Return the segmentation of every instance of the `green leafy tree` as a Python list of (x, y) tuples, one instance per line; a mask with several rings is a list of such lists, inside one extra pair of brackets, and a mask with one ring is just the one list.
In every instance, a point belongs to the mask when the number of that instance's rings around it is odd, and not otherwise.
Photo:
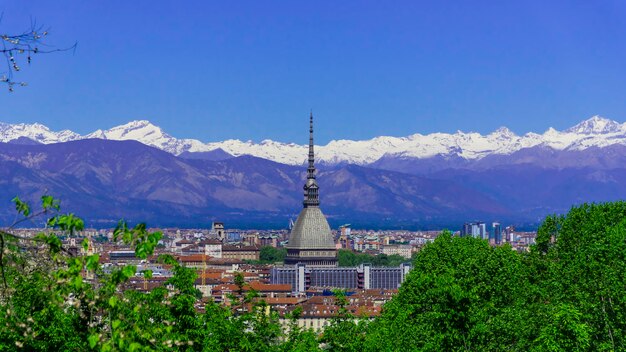
[(350, 250), (340, 249), (337, 256), (339, 267), (353, 267), (368, 263), (374, 266), (390, 266), (388, 267), (398, 266), (405, 262), (410, 261), (402, 256), (396, 254), (388, 256), (389, 255), (383, 254), (373, 255), (365, 253), (356, 253)]
[(518, 254), (508, 246), (493, 248), (485, 241), (469, 237), (464, 238), (454, 237), (446, 231), (422, 250), (416, 258), (413, 269), (401, 287), (398, 295), (385, 306), (381, 319), (373, 324), (368, 335), (368, 349), (399, 350), (449, 351), (458, 350), (504, 350), (516, 342), (515, 330), (523, 321), (524, 296), (529, 283), (525, 268)]
[(284, 262), (284, 259), (287, 253), (285, 248), (277, 248), (270, 246), (263, 246), (260, 250), (260, 262), (262, 263), (269, 264), (280, 263)]
[(356, 352), (365, 350), (365, 335), (368, 323), (366, 319), (355, 317), (347, 308), (348, 302), (345, 291), (339, 290), (334, 290), (335, 302), (338, 308), (338, 314), (332, 320), (329, 326), (325, 328), (320, 340), (324, 344), (327, 349), (334, 351)]
[[(560, 345), (569, 350), (626, 350), (626, 297), (623, 293), (626, 281), (626, 202), (615, 202), (600, 204), (586, 204), (572, 208), (566, 216), (558, 217), (549, 217), (539, 230), (537, 246), (534, 250), (543, 255), (543, 269), (541, 278), (538, 282), (551, 306), (546, 315), (543, 331), (559, 331)], [(540, 342), (549, 341), (545, 333)], [(571, 340), (569, 344), (564, 344), (565, 340)]]
[(287, 317), (289, 320), (289, 327), (284, 342), (281, 347), (281, 351), (301, 352), (316, 351), (320, 350), (316, 334), (311, 329), (303, 329), (297, 324), (302, 314), (302, 307), (297, 306)]

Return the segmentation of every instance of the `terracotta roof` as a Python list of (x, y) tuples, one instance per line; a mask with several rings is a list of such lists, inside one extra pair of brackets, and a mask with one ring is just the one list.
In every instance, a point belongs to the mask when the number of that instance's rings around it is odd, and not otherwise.
[(260, 249), (256, 246), (241, 246), (229, 245), (225, 245), (222, 247), (222, 251), (224, 252), (229, 251), (260, 251)]
[(217, 239), (206, 239), (200, 242), (199, 241), (199, 245), (213, 245), (222, 244), (222, 242)]
[(294, 305), (300, 302), (301, 299), (297, 297), (265, 297), (260, 299), (264, 300), (268, 305)]
[(205, 272), (203, 276), (200, 272), (197, 279), (202, 279), (202, 277), (204, 277), (206, 279), (213, 279), (217, 280), (221, 279), (223, 274), (219, 272)]
[(202, 262), (204, 261), (208, 263), (212, 257), (201, 254), (195, 254), (191, 255), (187, 255), (178, 257), (179, 262)]
[[(218, 279), (210, 278), (205, 278), (204, 283), (206, 285), (218, 285), (222, 282)], [(201, 285), (202, 283), (202, 278), (198, 278), (195, 280), (195, 284), (197, 285)]]
[(292, 289), (291, 285), (287, 284), (264, 284), (260, 282), (256, 281), (254, 281), (249, 283), (248, 282), (248, 286), (257, 291), (264, 292), (290, 292), (293, 290)]
[[(256, 281), (246, 283), (243, 288), (245, 292), (251, 289), (261, 292), (291, 292), (291, 285), (287, 284), (266, 284)], [(239, 288), (234, 284), (222, 284), (224, 285), (219, 285), (214, 288), (214, 292), (217, 291), (235, 291)]]

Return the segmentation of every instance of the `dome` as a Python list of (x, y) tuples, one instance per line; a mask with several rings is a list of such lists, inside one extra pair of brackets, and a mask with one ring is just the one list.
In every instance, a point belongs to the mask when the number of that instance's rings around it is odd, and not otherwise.
[(285, 248), (289, 249), (335, 249), (335, 245), (332, 233), (329, 225), (324, 215), (319, 207), (307, 207), (302, 209), (298, 217), (289, 237), (289, 241)]

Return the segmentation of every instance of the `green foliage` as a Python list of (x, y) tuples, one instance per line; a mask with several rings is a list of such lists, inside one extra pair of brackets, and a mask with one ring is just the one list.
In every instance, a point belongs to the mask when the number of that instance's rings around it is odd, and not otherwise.
[(518, 253), (507, 246), (491, 248), (486, 242), (472, 238), (456, 238), (445, 232), (415, 257), (414, 268), (394, 299), (386, 305), (382, 317), (373, 323), (367, 335), (367, 347), (373, 350), (475, 350), (586, 351), (590, 350), (609, 351), (626, 350), (626, 298), (624, 292), (626, 274), (626, 202), (587, 204), (573, 208), (564, 216), (548, 216), (539, 229), (537, 243), (529, 253)]
[(532, 350), (541, 351), (585, 351), (589, 349), (591, 343), (590, 326), (584, 323), (582, 315), (575, 307), (565, 304), (547, 306), (548, 311), (546, 324), (542, 327), (538, 337)]
[(289, 321), (289, 326), (285, 340), (281, 347), (281, 351), (290, 351), (299, 352), (316, 351), (320, 350), (317, 336), (313, 331), (300, 328), (297, 322), (302, 314), (302, 307), (298, 306), (288, 315)]
[(121, 220), (116, 227), (114, 231), (114, 240), (116, 241), (121, 239), (125, 244), (133, 246), (135, 249), (135, 255), (139, 258), (146, 259), (148, 255), (152, 254), (162, 236), (162, 232), (151, 232), (147, 231), (146, 223), (139, 223), (133, 228), (129, 228), (125, 221)]
[(454, 237), (449, 232), (441, 234), (432, 244), (426, 246), (416, 258), (413, 269), (400, 289), (398, 296), (385, 306), (384, 314), (368, 338), (384, 343), (384, 350), (413, 349), (436, 351), (445, 350), (503, 350), (515, 340), (511, 333), (515, 326), (522, 323), (522, 316), (511, 312), (523, 309), (528, 281), (525, 268), (519, 255), (508, 246), (492, 248), (484, 241), (469, 237), (462, 238)]
[(22, 214), (23, 216), (27, 217), (30, 215), (31, 211), (30, 207), (27, 203), (22, 201), (18, 196), (17, 196), (12, 199), (13, 204), (14, 203), (15, 203), (15, 207), (18, 214)]
[(263, 246), (260, 250), (260, 258), (259, 262), (265, 264), (269, 264), (280, 263), (284, 262), (284, 259), (287, 253), (286, 248), (277, 248), (270, 246)]
[(339, 309), (337, 316), (333, 318), (330, 325), (325, 329), (320, 341), (326, 344), (327, 349), (334, 351), (357, 352), (363, 351), (366, 347), (365, 342), (365, 334), (367, 327), (367, 321), (358, 321), (346, 308), (348, 302), (344, 291), (340, 290), (334, 290), (335, 302)]
[[(244, 289), (246, 284), (240, 272), (235, 276), (238, 289), (234, 302), (238, 308), (233, 310), (210, 302), (200, 303), (201, 293), (194, 285), (197, 275), (195, 270), (183, 267), (170, 255), (160, 255), (157, 261), (172, 266), (173, 276), (166, 282), (166, 286), (156, 288), (147, 293), (138, 292), (125, 286), (130, 278), (136, 275), (136, 266), (130, 265), (115, 268), (108, 274), (101, 269), (98, 254), (75, 256), (64, 247), (60, 239), (74, 236), (84, 228), (84, 222), (73, 214), (59, 214), (59, 202), (50, 196), (43, 196), (41, 211), (33, 212), (31, 207), (16, 197), (14, 201), (18, 213), (24, 217), (15, 223), (28, 220), (38, 215), (55, 212), (47, 221), (48, 230), (30, 238), (22, 238), (11, 233), (11, 227), (0, 232), (0, 242), (4, 249), (0, 254), (0, 262), (4, 284), (0, 301), (0, 351), (28, 350), (37, 351), (241, 351), (294, 351), (315, 350), (319, 344), (318, 336), (310, 331), (292, 330), (287, 337), (280, 324), (277, 313), (271, 310), (254, 290)], [(131, 227), (121, 220), (114, 232), (114, 239), (132, 247), (139, 258), (147, 258), (152, 255), (161, 237), (161, 233), (148, 231), (145, 223)], [(143, 276), (148, 279), (152, 273), (145, 269)], [(82, 243), (83, 250), (88, 248), (88, 240)]]
[(405, 262), (409, 261), (408, 259), (396, 254), (390, 256), (385, 254), (372, 255), (365, 253), (356, 253), (350, 250), (340, 249), (338, 252), (338, 265), (341, 267), (352, 267), (367, 263), (371, 264), (373, 266), (390, 266), (388, 267), (398, 266)]
[[(567, 215), (562, 217), (550, 217), (542, 227), (544, 238), (534, 251), (544, 256), (544, 267), (540, 277), (540, 283), (552, 307), (547, 316), (546, 331), (557, 332), (556, 342), (560, 346), (566, 346), (561, 350), (626, 350), (626, 298), (624, 291), (626, 278), (626, 202), (600, 204), (586, 204), (571, 209)], [(547, 232), (556, 240), (548, 246), (543, 245)], [(546, 343), (547, 338), (542, 338), (539, 342)]]

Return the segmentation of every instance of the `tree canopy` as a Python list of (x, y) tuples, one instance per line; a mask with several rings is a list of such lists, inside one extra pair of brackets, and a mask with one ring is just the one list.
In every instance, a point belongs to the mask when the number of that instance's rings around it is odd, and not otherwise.
[(410, 262), (410, 260), (396, 254), (391, 255), (381, 254), (374, 255), (365, 253), (356, 253), (350, 250), (340, 249), (338, 252), (338, 265), (341, 267), (352, 267), (367, 263), (371, 264), (374, 266), (398, 266), (403, 263)]
[(566, 216), (548, 216), (538, 231), (537, 244), (528, 252), (518, 253), (509, 246), (491, 247), (485, 241), (469, 237), (459, 238), (445, 232), (416, 256), (414, 267), (395, 298), (386, 305), (382, 316), (370, 326), (367, 346), (379, 346), (383, 350), (422, 350), (427, 351), (464, 350), (499, 351), (505, 350), (552, 351), (625, 350), (626, 316), (625, 276), (626, 260), (626, 202), (587, 204), (572, 208)]
[(277, 248), (270, 246), (263, 246), (260, 251), (260, 262), (270, 264), (279, 263), (283, 262), (287, 252), (285, 248)]

